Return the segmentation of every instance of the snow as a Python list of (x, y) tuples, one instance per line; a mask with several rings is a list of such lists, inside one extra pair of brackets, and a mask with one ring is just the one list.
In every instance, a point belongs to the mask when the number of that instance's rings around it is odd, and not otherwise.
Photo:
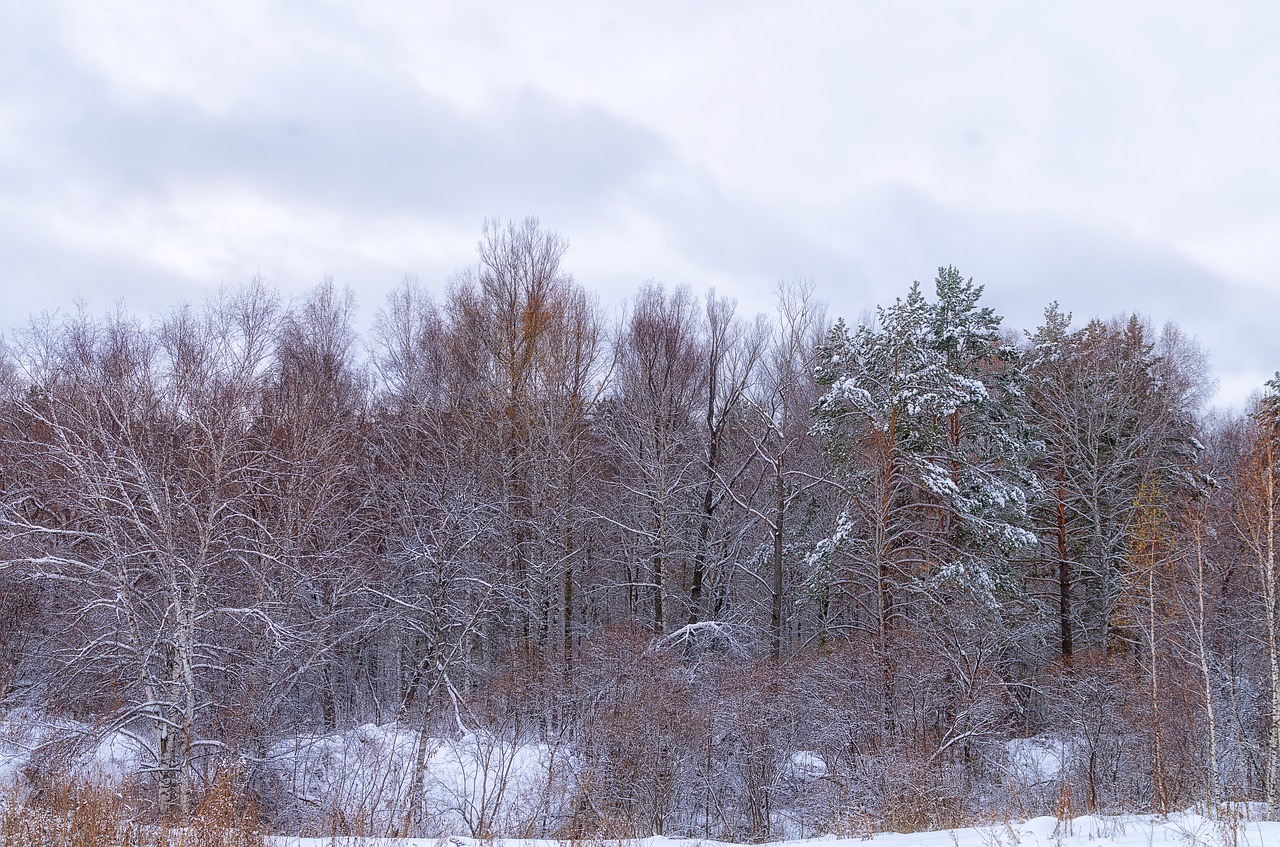
[(28, 765), (65, 767), (87, 776), (116, 781), (121, 781), (141, 770), (149, 755), (143, 743), (126, 731), (103, 732), (92, 725), (65, 718), (53, 718), (29, 708), (18, 708), (7, 713), (0, 721), (0, 787), (13, 785), (19, 781)]
[[(1023, 821), (997, 822), (981, 826), (919, 833), (881, 833), (858, 839), (827, 838), (769, 843), (775, 847), (1153, 847), (1160, 844), (1181, 847), (1273, 847), (1280, 844), (1280, 822), (1248, 820), (1227, 810), (1217, 820), (1192, 811), (1168, 815), (1085, 816), (1064, 820), (1046, 816)], [(277, 837), (272, 847), (325, 847), (332, 845), (403, 847), (492, 847), (497, 842), (503, 847), (565, 847), (570, 842), (554, 840), (499, 839), (486, 841), (457, 837), (445, 839), (346, 839)], [(607, 844), (622, 847), (714, 847), (727, 843), (709, 840), (652, 837), (643, 839), (609, 840), (592, 842), (600, 847)]]
[(809, 779), (818, 779), (826, 776), (828, 772), (827, 764), (818, 754), (808, 751), (800, 751), (793, 754), (790, 758), (790, 765), (793, 773)]
[[(569, 794), (562, 781), (571, 778), (566, 752), (544, 743), (514, 742), (483, 731), (468, 731), (453, 737), (428, 737), (421, 810), (440, 833), (476, 833), (490, 830), (519, 832)], [(365, 820), (368, 831), (386, 831), (404, 819), (409, 807), (418, 741), (416, 729), (400, 724), (368, 725), (324, 736), (299, 738), (273, 748), (269, 756), (273, 768), (285, 777), (287, 790), (313, 808), (341, 813), (344, 818)]]
[[(493, 831), (528, 831), (542, 816), (562, 811), (557, 806), (571, 795), (572, 769), (567, 750), (538, 742), (512, 742), (501, 735), (469, 730), (447, 737), (428, 737), (421, 811), (441, 835)], [(268, 751), (267, 762), (279, 778), (285, 791), (319, 813), (363, 822), (367, 831), (384, 832), (403, 821), (409, 807), (418, 741), (417, 729), (403, 724), (365, 725), (323, 736), (303, 736), (276, 744)], [(142, 741), (126, 731), (103, 732), (93, 726), (23, 708), (14, 710), (0, 719), (0, 789), (23, 785), (29, 768), (61, 767), (82, 776), (109, 782), (124, 782), (144, 771), (151, 757)]]
[[(574, 763), (567, 750), (545, 743), (512, 743), (509, 736), (473, 730), (428, 740), (423, 809), (437, 837), (412, 839), (271, 837), (267, 843), (275, 847), (321, 847), (325, 845), (381, 845), (395, 847), (567, 847), (567, 840), (463, 836), (530, 831), (565, 810), (556, 807), (572, 794)], [(1280, 847), (1280, 822), (1258, 820), (1264, 808), (1229, 804), (1212, 817), (1205, 808), (1168, 815), (1083, 816), (1065, 819), (1044, 817), (932, 832), (882, 833), (854, 839), (835, 836), (772, 842), (777, 847), (1156, 847)], [(286, 781), (287, 790), (318, 808), (365, 813), (366, 832), (386, 831), (406, 813), (419, 736), (413, 726), (367, 724), (344, 732), (295, 739), (272, 748), (267, 757)], [(33, 755), (58, 755), (82, 771), (109, 778), (125, 778), (143, 766), (146, 756), (139, 742), (124, 732), (100, 733), (93, 727), (19, 708), (0, 719), (0, 786), (18, 783)], [(1071, 755), (1071, 740), (1045, 736), (1007, 741), (1007, 764), (1012, 783), (1030, 789), (1054, 785), (1061, 777), (1063, 762)], [(814, 751), (796, 751), (787, 760), (796, 779), (824, 779), (828, 766)], [(618, 847), (711, 847), (730, 843), (710, 840), (652, 837), (617, 841)], [(607, 839), (592, 839), (596, 847), (616, 843)]]
[(1026, 786), (1041, 785), (1059, 780), (1070, 751), (1068, 743), (1062, 739), (1045, 736), (1010, 740), (1006, 745), (1008, 753), (1008, 767), (1018, 784)]

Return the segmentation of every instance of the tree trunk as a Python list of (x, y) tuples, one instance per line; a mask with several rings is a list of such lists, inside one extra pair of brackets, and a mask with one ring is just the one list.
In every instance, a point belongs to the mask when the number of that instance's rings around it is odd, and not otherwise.
[(714, 437), (709, 447), (707, 471), (704, 487), (698, 531), (697, 547), (694, 554), (690, 591), (690, 607), (688, 623), (692, 625), (700, 621), (704, 579), (707, 559), (707, 551), (715, 508), (714, 489), (718, 459), (718, 444)]
[(1278, 651), (1276, 627), (1276, 603), (1275, 516), (1275, 470), (1272, 426), (1268, 425), (1266, 429), (1264, 490), (1266, 499), (1264, 507), (1265, 523), (1264, 602), (1270, 679), (1270, 718), (1267, 748), (1267, 760), (1265, 780), (1265, 797), (1269, 814), (1274, 816), (1277, 811), (1280, 771), (1280, 655)]
[(1168, 803), (1160, 707), (1157, 642), (1156, 637), (1156, 589), (1154, 576), (1155, 564), (1153, 560), (1148, 569), (1147, 579), (1149, 627), (1148, 640), (1149, 644), (1150, 684), (1154, 754), (1153, 773), (1156, 807), (1162, 815), (1168, 813)]
[(784, 566), (784, 533), (785, 491), (782, 464), (778, 463), (775, 493), (775, 515), (772, 529), (773, 543), (771, 618), (772, 652), (775, 660), (780, 660), (782, 649)]
[(1206, 757), (1208, 773), (1206, 779), (1206, 789), (1211, 809), (1217, 812), (1220, 798), (1219, 783), (1219, 767), (1216, 749), (1216, 718), (1209, 654), (1205, 633), (1206, 624), (1205, 595), (1205, 561), (1200, 526), (1195, 526), (1195, 535), (1197, 574), (1195, 583), (1197, 606), (1197, 615), (1194, 628), (1197, 641), (1197, 650), (1203, 691), (1206, 725)]
[(1057, 521), (1057, 562), (1060, 644), (1061, 655), (1064, 663), (1070, 664), (1073, 650), (1071, 618), (1071, 576), (1067, 553), (1065, 492), (1063, 467), (1059, 467), (1058, 476)]

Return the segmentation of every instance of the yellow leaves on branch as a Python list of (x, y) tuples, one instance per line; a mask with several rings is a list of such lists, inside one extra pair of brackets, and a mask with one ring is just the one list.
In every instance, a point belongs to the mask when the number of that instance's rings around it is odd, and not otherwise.
[(1118, 632), (1132, 632), (1138, 628), (1138, 609), (1144, 606), (1150, 608), (1154, 598), (1155, 606), (1162, 606), (1157, 584), (1161, 579), (1172, 576), (1176, 569), (1176, 537), (1173, 525), (1173, 517), (1168, 493), (1149, 480), (1142, 484), (1132, 504), (1133, 508), (1128, 525), (1128, 553), (1124, 569), (1121, 573), (1118, 598), (1112, 610), (1111, 629)]

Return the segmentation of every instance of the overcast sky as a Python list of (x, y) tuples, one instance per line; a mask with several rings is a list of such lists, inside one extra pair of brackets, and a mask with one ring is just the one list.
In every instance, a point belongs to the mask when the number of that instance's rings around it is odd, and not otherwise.
[(1280, 4), (1271, 2), (925, 3), (900, 2), (401, 2), (0, 2), (0, 284), (8, 327), (35, 310), (68, 308), (78, 296), (97, 311), (120, 299), (144, 315), (261, 273), (287, 294), (304, 292), (328, 275), (356, 292), (368, 316), (407, 272), (440, 291), (453, 271), (473, 261), (483, 218), (536, 216), (571, 242), (566, 268), (611, 304), (648, 279), (732, 293), (751, 311), (770, 309), (773, 287), (782, 278), (811, 277), (835, 314), (853, 318), (951, 263), (986, 287), (986, 300), (1015, 328), (1033, 327), (1050, 299), (1082, 319), (1134, 309), (1199, 337), (1220, 380), (1219, 403), (1237, 404), (1280, 366)]

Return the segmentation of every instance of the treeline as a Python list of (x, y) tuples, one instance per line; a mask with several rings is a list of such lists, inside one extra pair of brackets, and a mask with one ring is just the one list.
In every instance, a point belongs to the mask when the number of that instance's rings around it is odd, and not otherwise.
[[(809, 283), (781, 284), (773, 316), (741, 316), (730, 299), (644, 284), (615, 323), (562, 268), (566, 242), (532, 222), (485, 225), (476, 266), (458, 274), (439, 303), (411, 281), (388, 297), (367, 340), (353, 330), (353, 299), (327, 283), (293, 304), (257, 281), (147, 323), (126, 312), (40, 317), (10, 336), (0, 375), (0, 605), (0, 689), (5, 709), (33, 706), (134, 737), (150, 751), (143, 775), (158, 815), (182, 819), (228, 764), (266, 816), (289, 828), (316, 820), (316, 799), (291, 796), (272, 762), (281, 740), (394, 721), (419, 733), (416, 767), (396, 831), (427, 832), (422, 798), (432, 739), (469, 729), (513, 743), (537, 739), (569, 752), (527, 836), (682, 834), (762, 838), (772, 833), (936, 826), (993, 814), (1173, 808), (1199, 801), (1279, 799), (1280, 689), (1275, 552), (1277, 409), (1273, 389), (1240, 418), (1204, 417), (1208, 367), (1193, 340), (1135, 317), (1076, 325), (1054, 304), (1037, 330), (1014, 334), (981, 299), (982, 289), (950, 267), (856, 326), (829, 320)], [(1053, 765), (1018, 766), (1029, 749)]]

